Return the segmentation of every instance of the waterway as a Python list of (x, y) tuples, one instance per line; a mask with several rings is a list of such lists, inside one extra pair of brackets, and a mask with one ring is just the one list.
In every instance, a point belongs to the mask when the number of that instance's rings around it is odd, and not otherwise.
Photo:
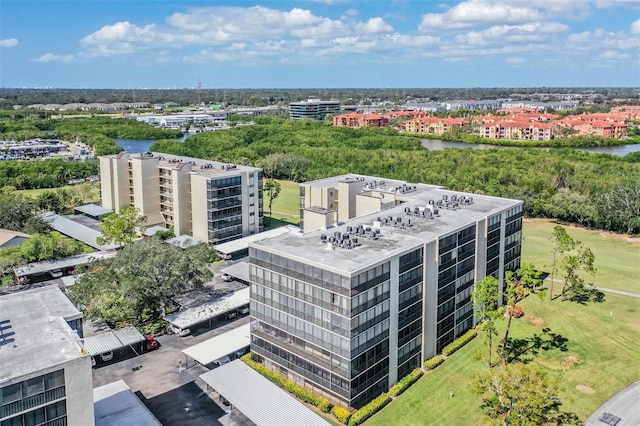
[[(511, 147), (487, 144), (468, 144), (460, 142), (448, 141), (433, 139), (421, 139), (422, 146), (429, 150), (437, 151), (450, 148), (473, 149), (506, 149)], [(640, 144), (625, 144), (625, 145), (585, 148), (579, 148), (585, 151), (591, 152), (606, 153), (619, 156), (623, 156), (630, 153), (640, 151)], [(157, 140), (143, 140), (121, 139), (114, 139), (116, 143), (128, 152), (133, 153), (147, 152), (152, 144)], [(187, 133), (177, 140), (182, 142), (192, 135)]]
[[(115, 142), (120, 146), (127, 152), (131, 153), (135, 153), (146, 152), (150, 150), (151, 145), (158, 141), (156, 140), (144, 140), (122, 139), (114, 139)], [(192, 135), (186, 132), (181, 138), (177, 139), (177, 141), (182, 142)]]
[[(468, 144), (461, 142), (447, 141), (435, 139), (421, 139), (422, 146), (429, 150), (436, 151), (452, 148), (471, 149), (506, 149), (511, 147), (487, 144)], [(624, 156), (627, 154), (640, 151), (640, 144), (626, 144), (622, 145), (587, 148), (578, 148), (582, 150), (590, 152), (606, 153), (619, 156)], [(540, 148), (543, 149), (553, 149), (551, 148)]]

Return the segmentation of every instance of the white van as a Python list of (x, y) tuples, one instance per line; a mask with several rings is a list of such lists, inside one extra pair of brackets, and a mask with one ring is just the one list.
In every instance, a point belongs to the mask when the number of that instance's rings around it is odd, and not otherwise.
[(191, 334), (191, 332), (189, 328), (181, 328), (174, 325), (169, 326), (169, 331), (174, 334), (176, 334), (182, 337), (183, 337), (187, 336)]

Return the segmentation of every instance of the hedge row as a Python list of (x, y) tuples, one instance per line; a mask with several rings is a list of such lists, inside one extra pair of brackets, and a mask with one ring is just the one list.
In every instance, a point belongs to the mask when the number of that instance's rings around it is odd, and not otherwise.
[(445, 359), (440, 355), (437, 355), (424, 362), (423, 367), (426, 370), (432, 370), (434, 369), (444, 362)]
[(478, 335), (476, 329), (471, 329), (448, 345), (443, 348), (442, 353), (443, 355), (448, 356), (452, 354), (469, 342)]
[(332, 405), (326, 398), (320, 397), (305, 389), (291, 381), (285, 378), (261, 364), (253, 360), (250, 352), (241, 357), (241, 360), (262, 375), (278, 386), (286, 390), (303, 401), (314, 405), (323, 412), (327, 413), (331, 411)]
[(389, 393), (390, 396), (395, 397), (401, 394), (420, 378), (424, 373), (421, 368), (416, 368), (390, 388)]
[(342, 407), (338, 406), (334, 406), (331, 410), (331, 414), (340, 422), (343, 424), (347, 425), (351, 416), (351, 415), (350, 411)]
[(386, 406), (391, 400), (391, 399), (387, 393), (383, 393), (378, 397), (373, 400), (355, 412), (351, 417), (348, 424), (350, 426), (356, 426), (361, 424), (367, 420), (367, 419)]

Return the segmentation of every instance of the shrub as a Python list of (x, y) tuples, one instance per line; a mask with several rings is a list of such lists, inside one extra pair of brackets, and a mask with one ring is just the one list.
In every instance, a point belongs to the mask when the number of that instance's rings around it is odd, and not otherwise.
[(477, 332), (475, 329), (471, 329), (448, 345), (443, 348), (442, 353), (443, 355), (448, 356), (452, 354), (462, 347), (470, 341), (477, 336)]
[(342, 407), (338, 406), (334, 406), (331, 410), (331, 412), (336, 419), (343, 424), (347, 425), (351, 416), (351, 413), (346, 409)]
[(397, 396), (401, 394), (420, 378), (424, 373), (420, 368), (417, 368), (404, 377), (392, 387), (389, 391), (389, 395), (393, 397)]
[(349, 421), (348, 426), (356, 426), (361, 424), (374, 414), (379, 411), (387, 405), (391, 400), (391, 399), (387, 393), (384, 393), (379, 396), (360, 409), (353, 413)]
[(514, 305), (516, 306), (508, 306), (507, 309), (507, 313), (511, 314), (513, 318), (519, 318), (523, 316), (524, 312), (523, 308), (519, 305)]
[(432, 370), (434, 369), (444, 362), (445, 360), (441, 355), (437, 355), (424, 362), (423, 367), (426, 370)]
[(263, 365), (255, 361), (251, 352), (242, 356), (241, 360), (269, 380), (278, 386), (284, 389), (298, 398), (303, 401), (314, 405), (323, 412), (327, 413), (332, 409), (332, 404), (325, 398), (318, 396), (287, 379)]

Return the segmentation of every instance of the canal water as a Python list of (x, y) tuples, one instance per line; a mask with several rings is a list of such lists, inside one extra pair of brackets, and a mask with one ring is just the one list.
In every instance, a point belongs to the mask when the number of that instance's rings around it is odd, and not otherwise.
[[(156, 140), (144, 140), (122, 139), (114, 139), (115, 142), (120, 146), (127, 152), (132, 153), (136, 153), (145, 152), (149, 151), (151, 145), (158, 141)], [(186, 132), (181, 138), (177, 139), (180, 142), (182, 142), (192, 135)]]
[[(473, 149), (506, 149), (511, 147), (487, 144), (468, 144), (460, 142), (448, 141), (433, 139), (421, 139), (422, 146), (429, 150), (437, 151), (450, 148)], [(625, 145), (585, 148), (580, 149), (590, 152), (606, 153), (619, 156), (623, 156), (630, 153), (640, 151), (640, 144), (625, 144)], [(133, 153), (147, 152), (152, 144), (157, 140), (142, 140), (120, 139), (114, 139), (116, 143), (128, 152)], [(177, 140), (182, 142), (192, 135), (187, 133)]]
[[(449, 148), (474, 149), (506, 149), (511, 147), (487, 144), (467, 144), (462, 142), (446, 141), (435, 139), (421, 139), (422, 146), (429, 150), (437, 151)], [(627, 154), (640, 151), (640, 144), (627, 144), (623, 145), (586, 148), (578, 148), (590, 152), (606, 153), (619, 156), (624, 156)]]

